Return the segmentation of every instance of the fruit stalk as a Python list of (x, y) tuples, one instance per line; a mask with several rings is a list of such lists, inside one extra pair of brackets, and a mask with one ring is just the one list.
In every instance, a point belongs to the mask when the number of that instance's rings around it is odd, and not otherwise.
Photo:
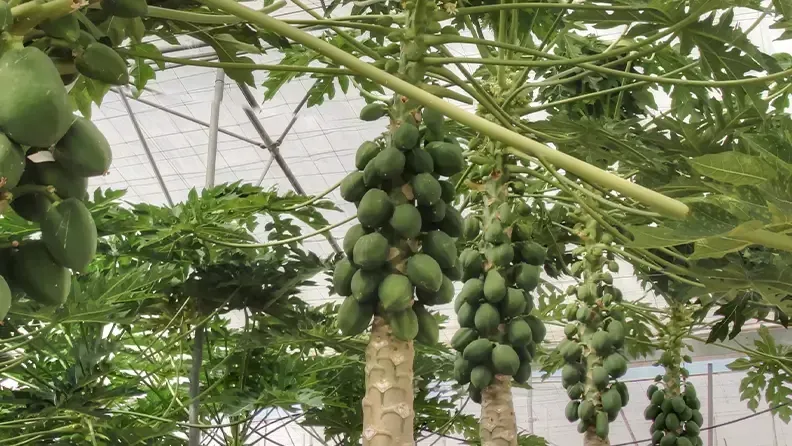
[(517, 431), (510, 383), (511, 377), (504, 375), (496, 375), (493, 383), (482, 391), (480, 435), (483, 446), (517, 446)]
[(414, 354), (413, 342), (400, 340), (393, 336), (390, 328), (382, 317), (375, 316), (369, 342), (366, 349), (365, 394), (362, 402), (363, 408), (363, 446), (414, 446), (413, 431), (414, 412), (413, 407), (413, 386), (412, 382)]

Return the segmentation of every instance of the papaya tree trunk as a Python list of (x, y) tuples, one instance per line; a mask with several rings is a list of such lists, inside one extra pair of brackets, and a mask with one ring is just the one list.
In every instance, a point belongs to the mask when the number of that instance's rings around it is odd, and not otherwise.
[(369, 342), (366, 350), (365, 383), (366, 392), (362, 402), (363, 410), (363, 446), (414, 446), (413, 425), (414, 418), (413, 401), (413, 372), (414, 350), (412, 341), (406, 342), (392, 336), (390, 327), (382, 317), (375, 315)]
[(480, 430), (480, 435), (483, 446), (517, 446), (517, 438), (516, 420), (511, 391), (510, 376), (496, 375), (493, 383), (482, 391)]
[(586, 446), (610, 446), (610, 442), (609, 439), (602, 439), (595, 433), (594, 428), (590, 428), (586, 432), (584, 436), (583, 445)]

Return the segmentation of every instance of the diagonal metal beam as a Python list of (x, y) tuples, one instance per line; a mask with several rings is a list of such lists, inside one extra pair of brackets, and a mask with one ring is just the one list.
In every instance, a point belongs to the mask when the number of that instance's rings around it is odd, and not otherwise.
[(145, 152), (166, 199), (167, 203), (172, 207), (174, 204), (173, 200), (168, 190), (161, 173), (154, 159), (145, 137), (141, 129), (125, 95), (121, 93), (117, 92), (118, 93), (125, 108), (130, 118), (137, 135)]
[[(249, 106), (244, 108), (245, 113), (252, 125), (263, 141), (264, 145), (270, 152), (272, 157), (284, 173), (297, 194), (306, 195), (304, 190), (286, 162), (280, 153), (279, 144), (272, 140), (253, 110), (259, 107), (248, 86), (243, 83), (239, 82), (237, 83)], [(332, 235), (328, 231), (326, 238), (336, 253), (340, 253), (342, 250)], [(296, 119), (296, 112), (292, 119)], [(282, 139), (286, 136), (282, 134)], [(286, 127), (291, 129), (291, 126)]]
[(225, 73), (223, 69), (217, 69), (214, 90), (214, 96), (211, 108), (210, 123), (208, 139), (208, 148), (206, 170), (205, 187), (210, 188), (215, 185), (216, 171), (216, 164), (219, 124), (220, 108), (223, 98), (223, 92), (225, 84)]

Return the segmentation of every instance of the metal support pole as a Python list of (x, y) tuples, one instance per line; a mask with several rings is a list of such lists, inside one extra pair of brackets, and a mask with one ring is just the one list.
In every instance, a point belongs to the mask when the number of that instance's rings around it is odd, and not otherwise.
[(205, 186), (207, 188), (213, 187), (215, 183), (216, 163), (218, 136), (220, 108), (223, 98), (223, 93), (225, 82), (225, 74), (223, 69), (216, 70), (216, 77), (214, 91), (214, 96), (211, 108), (210, 123), (208, 139), (208, 147), (206, 171)]
[(123, 93), (119, 93), (122, 102), (130, 118), (137, 135), (145, 152), (167, 201), (170, 206), (174, 205), (173, 201), (163, 179), (162, 175), (157, 166), (147, 142), (126, 97)]
[[(195, 333), (189, 381), (189, 393), (191, 401), (189, 408), (189, 423), (198, 425), (200, 412), (200, 403), (198, 396), (200, 393), (200, 374), (202, 362), (203, 349), (205, 334), (205, 330), (204, 326), (199, 326), (195, 328)], [(201, 440), (201, 430), (197, 427), (189, 427), (189, 446), (200, 446)]]
[[(713, 364), (708, 362), (707, 369), (707, 378), (708, 400), (708, 427), (714, 426), (714, 411), (713, 380)], [(708, 439), (708, 446), (715, 446), (714, 439), (714, 429), (708, 429), (707, 433)]]

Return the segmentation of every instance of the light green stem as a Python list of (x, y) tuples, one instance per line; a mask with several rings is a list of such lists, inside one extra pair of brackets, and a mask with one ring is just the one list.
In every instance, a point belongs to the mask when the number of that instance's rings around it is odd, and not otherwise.
[(235, 243), (227, 242), (213, 239), (199, 235), (197, 237), (207, 242), (222, 246), (247, 249), (264, 248), (283, 245), (296, 242), (319, 235), (323, 234), (335, 228), (351, 221), (357, 217), (354, 214), (353, 216), (331, 225), (324, 227), (317, 231), (311, 233), (272, 242), (257, 244)]
[[(232, 15), (228, 15), (208, 14), (170, 9), (149, 5), (147, 17), (178, 21), (189, 22), (195, 24), (206, 24), (210, 25), (235, 24), (243, 21), (239, 17)], [(276, 11), (286, 5), (285, 0), (279, 0), (259, 11), (269, 14)]]
[(545, 158), (550, 162), (586, 180), (617, 191), (653, 208), (670, 217), (684, 218), (689, 212), (688, 206), (681, 202), (662, 195), (605, 171), (496, 124), (474, 114), (452, 105), (435, 96), (430, 94), (411, 84), (387, 73), (367, 63), (327, 42), (259, 12), (246, 7), (232, 0), (199, 0), (204, 4), (229, 12), (279, 35), (289, 38), (310, 48), (347, 67), (361, 75), (414, 100), (422, 105), (436, 109), (449, 118), (469, 127), (474, 130), (531, 155)]
[[(532, 2), (526, 3), (517, 3), (495, 4), (480, 6), (458, 8), (456, 12), (456, 16), (487, 13), (507, 9), (553, 9), (576, 10), (591, 10), (614, 11), (644, 11), (655, 8), (640, 6), (642, 7), (630, 6), (621, 6), (613, 5), (609, 6), (599, 5), (594, 5), (586, 3), (572, 3), (550, 2), (546, 3)], [(662, 11), (656, 10), (661, 15)]]

